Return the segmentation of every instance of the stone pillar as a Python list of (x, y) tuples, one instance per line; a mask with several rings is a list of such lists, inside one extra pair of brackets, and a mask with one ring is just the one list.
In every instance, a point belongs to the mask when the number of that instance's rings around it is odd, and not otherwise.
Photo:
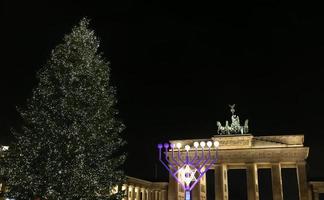
[(144, 189), (145, 200), (149, 200), (148, 193), (149, 190), (145, 188)]
[(308, 186), (308, 198), (309, 200), (313, 200), (312, 192), (314, 191), (312, 191), (312, 187), (309, 183)]
[(216, 200), (228, 200), (228, 186), (227, 171), (227, 167), (225, 164), (215, 165), (215, 182), (216, 180), (215, 187), (215, 194)]
[(271, 169), (272, 185), (273, 200), (283, 200), (283, 196), (282, 181), (281, 168), (281, 164), (279, 163), (275, 163), (271, 165)]
[(246, 173), (247, 179), (248, 200), (259, 200), (258, 182), (258, 177), (257, 166), (254, 162), (253, 164), (247, 164), (247, 169)]
[(147, 191), (147, 200), (153, 200), (151, 194), (151, 190), (149, 188)]
[(140, 200), (140, 192), (141, 192), (139, 187), (136, 187), (135, 189), (136, 193), (136, 197), (135, 195), (136, 200)]
[(150, 193), (151, 200), (155, 200), (154, 197), (155, 199), (154, 195), (154, 191), (152, 189)]
[[(193, 200), (201, 200), (206, 198), (205, 196), (204, 198), (206, 190), (205, 185), (206, 178), (206, 174), (204, 174), (199, 181), (195, 186), (192, 191), (191, 198)], [(203, 168), (202, 170), (204, 170)]]
[(142, 199), (140, 200), (147, 200), (146, 195), (146, 188), (141, 188), (142, 195)]
[(145, 188), (144, 191), (145, 196), (145, 200), (149, 200), (148, 194), (149, 192), (149, 190)]
[(200, 182), (200, 187), (201, 193), (200, 198), (201, 200), (205, 200), (207, 198), (207, 194), (206, 181), (206, 175), (205, 173)]
[(125, 188), (125, 192), (124, 190), (125, 194), (125, 198), (123, 199), (128, 200), (129, 200), (129, 187), (126, 183)]
[(131, 200), (135, 200), (135, 187), (133, 184), (131, 191)]
[(299, 191), (299, 199), (302, 200), (308, 200), (308, 192), (307, 181), (306, 168), (306, 164), (305, 162), (301, 162), (296, 164), (297, 168), (297, 175)]
[(179, 194), (178, 188), (178, 184), (174, 178), (171, 174), (169, 174), (169, 178), (168, 191), (168, 200), (178, 200), (178, 192)]
[(149, 200), (154, 200), (153, 195), (153, 191), (151, 189), (149, 192)]
[(154, 200), (159, 200), (158, 190), (157, 192), (155, 189), (154, 194)]
[(167, 191), (166, 190), (162, 190), (161, 194), (162, 192), (162, 199), (160, 200), (168, 200), (167, 197)]
[(191, 200), (200, 200), (201, 190), (200, 185), (200, 181), (198, 181), (198, 182), (193, 189), (191, 193)]

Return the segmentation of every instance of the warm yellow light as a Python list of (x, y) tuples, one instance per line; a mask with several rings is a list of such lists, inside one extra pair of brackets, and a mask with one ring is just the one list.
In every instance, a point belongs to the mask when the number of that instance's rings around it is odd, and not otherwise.
[(208, 140), (207, 145), (209, 148), (211, 147), (213, 143), (210, 141), (209, 142)]
[(194, 142), (194, 147), (197, 148), (199, 147), (199, 142)]
[(219, 147), (219, 142), (218, 141), (214, 141), (214, 145), (216, 149), (217, 148)]
[(205, 147), (206, 143), (202, 141), (201, 143), (200, 141), (200, 145), (203, 149)]

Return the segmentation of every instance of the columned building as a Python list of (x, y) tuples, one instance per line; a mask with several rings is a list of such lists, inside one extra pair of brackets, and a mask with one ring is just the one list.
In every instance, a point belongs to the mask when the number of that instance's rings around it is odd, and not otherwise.
[(120, 188), (125, 192), (125, 196), (124, 200), (166, 200), (168, 199), (167, 194), (168, 196), (167, 190), (168, 192), (168, 183), (166, 182), (152, 182), (132, 177), (128, 176), (127, 175), (126, 183)]
[[(309, 147), (304, 146), (304, 135), (281, 135), (259, 136), (254, 136), (250, 134), (247, 119), (242, 126), (239, 118), (235, 113), (235, 104), (230, 106), (232, 115), (230, 124), (227, 120), (224, 126), (219, 122), (217, 122), (217, 134), (209, 138), (189, 140), (173, 140), (169, 142), (174, 146), (187, 146), (187, 155), (189, 155), (189, 160), (194, 160), (196, 155), (201, 155), (201, 159), (208, 160), (207, 155), (202, 153), (196, 153), (197, 145), (194, 151), (189, 151), (194, 145), (202, 142), (205, 144), (208, 140), (210, 144), (218, 141), (219, 145), (218, 148), (210, 148), (212, 159), (218, 159), (209, 169), (214, 170), (215, 200), (228, 200), (232, 198), (229, 193), (228, 174), (228, 170), (241, 169), (246, 171), (247, 200), (260, 200), (259, 189), (259, 177), (258, 172), (262, 169), (270, 169), (271, 173), (271, 178), (272, 194), (273, 200), (283, 200), (284, 196), (282, 176), (282, 169), (290, 168), (295, 171), (297, 178), (299, 200), (304, 200), (319, 199), (319, 194), (324, 191), (324, 182), (307, 182), (306, 166), (306, 162), (309, 152)], [(184, 192), (181, 186), (175, 180), (170, 174), (169, 178), (168, 195), (168, 200), (184, 200), (185, 196)], [(197, 183), (191, 194), (192, 200), (205, 200), (207, 196), (206, 187), (207, 184), (205, 174), (202, 179)], [(174, 159), (173, 152), (168, 152), (169, 160)], [(182, 179), (180, 173), (176, 175), (178, 179)], [(203, 145), (198, 151), (203, 151)], [(180, 153), (180, 149), (176, 150)]]
[[(299, 200), (311, 200), (311, 195), (307, 181), (306, 168), (306, 161), (309, 152), (309, 148), (304, 146), (304, 135), (298, 135), (262, 136), (254, 136), (250, 134), (247, 119), (242, 126), (239, 117), (235, 113), (235, 104), (230, 106), (230, 110), (232, 114), (230, 124), (227, 120), (224, 126), (217, 121), (218, 133), (210, 138), (190, 140), (173, 140), (169, 142), (172, 144), (182, 146), (192, 147), (194, 143), (211, 141), (213, 143), (217, 141), (219, 144), (218, 148), (209, 149), (213, 158), (217, 160), (210, 169), (215, 171), (215, 200), (227, 200), (231, 199), (229, 194), (228, 171), (235, 169), (241, 169), (246, 170), (247, 200), (259, 200), (259, 194), (258, 171), (261, 169), (271, 169), (272, 192), (273, 200), (283, 200), (282, 169), (287, 168), (295, 169), (297, 177), (299, 196)], [(179, 185), (175, 182), (174, 178), (170, 176), (169, 183), (169, 200), (184, 200), (184, 194)], [(192, 192), (192, 200), (206, 200), (206, 177), (203, 177)], [(194, 159), (196, 154), (191, 150), (189, 153), (189, 160)], [(205, 154), (198, 153), (203, 159), (207, 159)], [(197, 150), (203, 151), (203, 147)], [(169, 157), (172, 155), (169, 152)]]
[[(306, 159), (310, 148), (303, 146), (304, 139), (304, 135), (269, 136), (255, 136), (248, 134), (243, 134), (239, 135), (215, 135), (209, 139), (189, 140), (173, 140), (169, 143), (180, 143), (183, 145), (191, 145), (197, 141), (219, 141), (219, 146), (217, 155), (214, 149), (211, 156), (217, 156), (219, 161), (210, 168), (215, 171), (215, 200), (226, 200), (230, 199), (228, 181), (228, 171), (234, 169), (242, 169), (246, 170), (246, 176), (248, 200), (259, 200), (258, 169), (271, 169), (272, 185), (272, 195), (274, 200), (283, 200), (283, 191), (281, 171), (284, 168), (292, 168), (296, 170), (300, 200), (310, 200), (310, 195), (306, 172)], [(173, 177), (169, 178), (169, 190), (168, 199), (180, 200), (184, 200), (184, 194), (182, 189), (175, 181)], [(204, 177), (196, 186), (192, 193), (192, 200), (206, 200), (206, 178)], [(195, 155), (191, 153), (191, 158)]]

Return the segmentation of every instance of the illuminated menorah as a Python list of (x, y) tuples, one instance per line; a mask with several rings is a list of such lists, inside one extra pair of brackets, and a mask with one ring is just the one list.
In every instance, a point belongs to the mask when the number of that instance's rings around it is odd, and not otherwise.
[[(191, 159), (189, 153), (190, 149), (190, 145), (185, 145), (185, 159), (181, 155), (181, 143), (173, 144), (166, 143), (163, 145), (158, 143), (159, 155), (159, 159), (160, 161), (178, 183), (184, 189), (185, 193), (185, 200), (191, 200), (190, 193), (194, 187), (200, 180), (213, 164), (215, 164), (217, 160), (217, 152), (219, 145), (219, 141), (214, 141), (214, 143), (210, 141), (206, 143), (202, 141), (200, 144), (198, 142), (194, 142), (195, 154)], [(215, 156), (216, 157), (212, 158), (211, 153), (211, 149), (215, 149)], [(201, 148), (201, 154), (199, 157), (198, 152), (199, 145)], [(162, 152), (163, 146), (165, 151), (164, 154), (164, 160), (162, 157)], [(204, 148), (207, 144), (208, 153), (206, 156), (205, 153), (206, 149)], [(177, 150), (177, 155), (175, 155), (175, 147)], [(171, 156), (169, 156), (169, 151), (171, 151)]]

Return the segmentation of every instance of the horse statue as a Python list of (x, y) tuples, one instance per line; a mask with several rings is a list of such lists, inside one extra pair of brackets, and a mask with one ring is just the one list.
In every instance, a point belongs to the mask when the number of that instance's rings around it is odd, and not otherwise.
[(216, 123), (218, 128), (217, 131), (218, 134), (222, 134), (224, 129), (224, 128), (221, 124), (221, 122), (217, 121), (217, 123)]
[(243, 127), (243, 131), (244, 133), (248, 133), (249, 130), (248, 125), (248, 119), (246, 119)]
[(242, 126), (240, 125), (240, 121), (239, 116), (235, 115), (235, 104), (231, 104), (233, 105), (229, 105), (231, 113), (232, 113), (231, 119), (231, 123), (230, 123), (227, 121), (226, 120), (224, 127), (218, 120), (217, 122), (217, 126), (218, 128), (217, 133), (221, 135), (228, 134), (226, 135), (235, 134), (247, 134), (249, 130), (248, 125), (248, 120), (245, 120), (244, 125)]

